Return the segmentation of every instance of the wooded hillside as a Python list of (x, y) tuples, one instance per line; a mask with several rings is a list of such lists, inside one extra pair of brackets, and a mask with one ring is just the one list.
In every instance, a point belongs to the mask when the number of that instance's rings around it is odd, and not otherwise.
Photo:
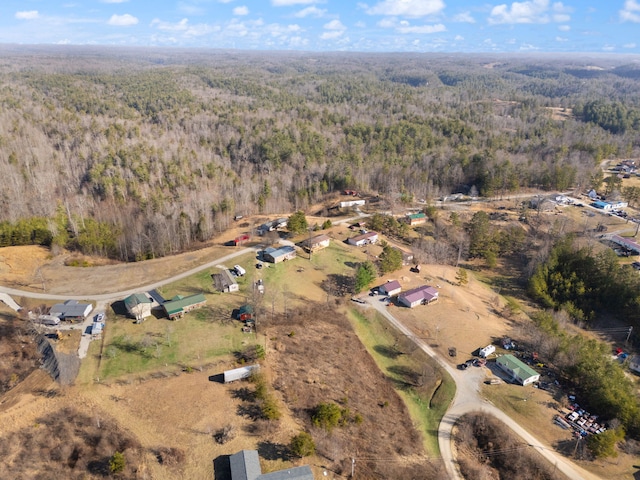
[[(65, 246), (126, 260), (138, 260), (177, 252), (227, 227), (235, 214), (291, 212), (318, 201), (325, 193), (351, 187), (398, 199), (427, 199), (454, 192), (476, 192), (490, 196), (529, 187), (563, 190), (576, 185), (587, 186), (594, 168), (606, 156), (639, 154), (640, 70), (629, 58), (467, 56), (463, 55), (271, 53), (239, 52), (3, 46), (0, 73), (0, 173), (4, 182), (0, 213), (0, 244), (38, 243)], [(556, 119), (549, 107), (564, 109), (566, 119)]]

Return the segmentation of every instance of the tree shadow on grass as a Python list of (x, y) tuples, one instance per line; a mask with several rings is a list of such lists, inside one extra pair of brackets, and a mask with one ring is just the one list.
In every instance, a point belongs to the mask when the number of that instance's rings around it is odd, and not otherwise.
[(259, 443), (257, 448), (259, 455), (267, 460), (276, 460), (289, 461), (291, 458), (291, 453), (289, 447), (285, 445), (268, 441), (263, 441)]
[(231, 391), (231, 397), (239, 399), (245, 402), (251, 402), (255, 401), (256, 397), (255, 396), (255, 392), (251, 391), (248, 387), (242, 387)]
[(409, 367), (400, 365), (395, 365), (388, 368), (388, 371), (396, 376), (395, 379), (396, 381), (409, 386), (409, 387), (413, 387), (418, 385), (421, 377), (420, 373), (416, 371)]
[(376, 345), (373, 347), (376, 352), (385, 357), (391, 359), (395, 359), (404, 353), (402, 352), (398, 351), (396, 347), (387, 345)]
[(259, 405), (253, 403), (249, 404), (242, 404), (237, 407), (237, 414), (255, 421), (263, 418), (262, 410)]

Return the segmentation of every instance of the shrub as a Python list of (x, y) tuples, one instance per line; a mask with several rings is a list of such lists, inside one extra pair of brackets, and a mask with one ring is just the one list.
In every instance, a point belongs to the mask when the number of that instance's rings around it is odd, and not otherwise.
[(293, 454), (299, 457), (304, 457), (314, 455), (316, 450), (315, 442), (310, 434), (306, 432), (301, 432), (292, 438), (290, 444), (290, 449)]
[(321, 403), (316, 407), (312, 417), (312, 422), (315, 426), (320, 427), (328, 431), (330, 431), (341, 423), (343, 419), (343, 411), (336, 403)]
[(111, 473), (119, 473), (125, 470), (126, 465), (126, 461), (124, 455), (120, 452), (116, 451), (109, 461), (109, 469)]

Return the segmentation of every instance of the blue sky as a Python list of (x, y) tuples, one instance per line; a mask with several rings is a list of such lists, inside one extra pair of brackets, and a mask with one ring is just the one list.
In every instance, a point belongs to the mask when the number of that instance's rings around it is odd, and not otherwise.
[(366, 2), (342, 0), (0, 0), (0, 43), (199, 47), (262, 50), (460, 52), (591, 52), (640, 53), (640, 0), (527, 0), (516, 2), (457, 0), (370, 0)]

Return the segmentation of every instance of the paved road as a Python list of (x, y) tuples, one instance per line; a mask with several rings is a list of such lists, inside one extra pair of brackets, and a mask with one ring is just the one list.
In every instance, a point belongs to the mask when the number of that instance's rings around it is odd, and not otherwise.
[(450, 480), (464, 480), (458, 470), (452, 445), (452, 430), (459, 418), (467, 413), (481, 411), (496, 417), (515, 432), (529, 446), (538, 450), (550, 463), (572, 480), (597, 480), (601, 478), (584, 470), (539, 441), (507, 415), (488, 401), (481, 397), (479, 392), (481, 383), (485, 376), (485, 367), (471, 367), (464, 371), (455, 369), (420, 338), (416, 337), (412, 331), (393, 316), (379, 296), (364, 297), (368, 303), (381, 313), (395, 328), (415, 342), (417, 346), (437, 361), (456, 383), (456, 393), (450, 407), (440, 423), (438, 431), (438, 439), (441, 455)]

